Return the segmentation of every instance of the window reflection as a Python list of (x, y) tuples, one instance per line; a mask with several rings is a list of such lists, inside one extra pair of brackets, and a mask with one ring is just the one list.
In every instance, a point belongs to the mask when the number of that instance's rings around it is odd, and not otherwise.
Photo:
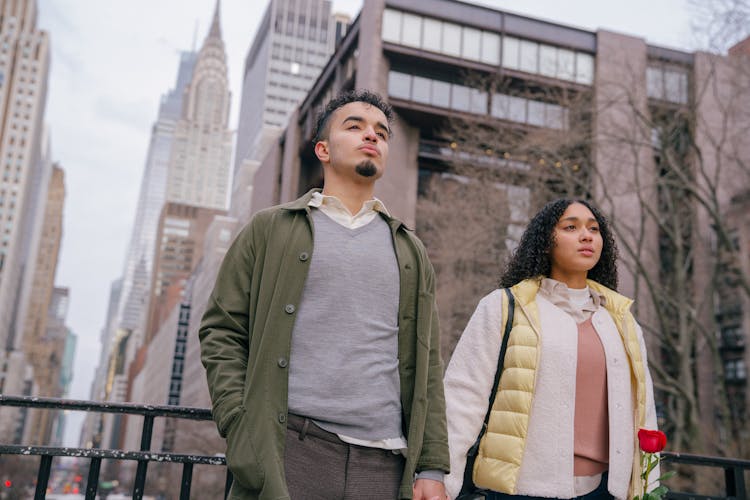
[(503, 66), (512, 69), (520, 69), (519, 53), (520, 49), (520, 42), (518, 39), (506, 36), (503, 40)]
[(459, 57), (461, 54), (461, 28), (459, 25), (452, 23), (443, 23), (443, 48), (442, 52), (448, 55)]
[(471, 92), (470, 88), (465, 86), (453, 84), (452, 87), (452, 108), (457, 110), (469, 112), (471, 108), (470, 104)]
[(434, 80), (432, 83), (432, 104), (436, 106), (443, 107), (447, 108), (450, 107), (450, 83), (441, 81)]
[(589, 84), (593, 83), (594, 67), (594, 61), (592, 55), (581, 53), (576, 53), (576, 82), (580, 83)]
[(405, 14), (403, 15), (402, 26), (402, 30), (401, 43), (408, 46), (417, 47), (421, 47), (422, 29), (422, 17), (412, 14)]
[(442, 22), (433, 19), (425, 18), (423, 26), (423, 41), (422, 48), (436, 52), (441, 52), (442, 30)]
[(532, 73), (536, 73), (538, 69), (538, 44), (530, 41), (522, 40), (520, 44), (520, 70)]
[(382, 29), (382, 40), (395, 43), (400, 43), (401, 23), (403, 14), (399, 11), (386, 8), (383, 14)]
[(486, 32), (482, 32), (481, 45), (481, 54), (480, 58), (482, 62), (494, 65), (498, 65), (500, 61), (500, 36), (494, 33)]
[(392, 71), (389, 73), (388, 90), (389, 95), (396, 98), (410, 99), (411, 95), (411, 76), (409, 75)]
[(463, 35), (462, 56), (465, 58), (475, 60), (479, 60), (480, 58), (481, 32), (476, 29), (464, 27), (463, 30)]

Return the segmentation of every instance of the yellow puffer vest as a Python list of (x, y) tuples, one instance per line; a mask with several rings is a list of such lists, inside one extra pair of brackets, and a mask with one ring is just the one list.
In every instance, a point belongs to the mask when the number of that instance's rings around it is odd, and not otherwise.
[[(535, 299), (540, 286), (540, 279), (528, 279), (512, 287), (516, 302), (513, 325), (511, 330), (504, 362), (504, 366), (486, 432), (481, 441), (473, 472), (474, 485), (507, 494), (516, 494), (520, 467), (523, 458), (532, 402), (534, 396), (537, 370), (540, 357), (539, 314)], [(589, 279), (588, 286), (605, 297), (605, 307), (611, 316), (622, 338), (631, 368), (631, 383), (635, 390), (636, 401), (635, 410), (634, 449), (638, 450), (637, 430), (645, 425), (646, 405), (646, 377), (636, 331), (635, 320), (629, 311), (631, 300)], [(629, 497), (641, 490), (639, 454), (634, 453)], [(503, 317), (508, 318), (504, 311)]]

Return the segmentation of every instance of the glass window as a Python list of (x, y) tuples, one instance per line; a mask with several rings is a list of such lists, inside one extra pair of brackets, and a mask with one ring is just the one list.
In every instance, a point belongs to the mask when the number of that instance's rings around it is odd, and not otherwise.
[(665, 99), (671, 102), (680, 102), (680, 74), (674, 71), (666, 70), (664, 73), (664, 89)]
[(464, 111), (470, 111), (471, 92), (471, 88), (462, 85), (452, 84), (452, 108), (457, 110)]
[(662, 99), (664, 90), (663, 83), (663, 72), (661, 68), (649, 67), (648, 66), (646, 74), (647, 92), (648, 96), (653, 98)]
[(434, 80), (432, 83), (432, 103), (433, 105), (447, 108), (450, 107), (450, 91), (451, 85), (446, 82)]
[(476, 89), (472, 89), (471, 94), (471, 99), (470, 104), (472, 112), (482, 114), (486, 114), (488, 106), (488, 95), (486, 92)]
[(516, 97), (508, 96), (508, 119), (514, 121), (524, 123), (526, 122), (526, 99)]
[(461, 53), (461, 26), (453, 23), (447, 23), (443, 23), (443, 44), (442, 52), (448, 55), (460, 57)]
[(681, 71), (671, 70), (666, 70), (663, 75), (664, 79), (664, 96), (666, 100), (678, 103), (687, 103), (687, 75)]
[(464, 58), (474, 60), (480, 60), (481, 44), (481, 32), (476, 29), (465, 27), (463, 29), (463, 37), (462, 54)]
[(538, 73), (538, 43), (522, 40), (520, 43), (520, 70), (532, 73)]
[(557, 48), (549, 45), (540, 45), (539, 52), (539, 70), (542, 75), (555, 78), (557, 74)]
[(434, 19), (426, 18), (425, 17), (423, 27), (423, 35), (422, 48), (426, 50), (437, 52), (441, 52), (442, 30), (442, 22)]
[(591, 55), (582, 53), (576, 53), (576, 82), (586, 84), (592, 84), (594, 80), (594, 60)]
[(507, 119), (509, 115), (509, 96), (502, 94), (493, 94), (492, 100), (492, 104), (490, 112), (492, 116), (498, 118), (503, 119)]
[(575, 53), (571, 50), (557, 48), (557, 77), (564, 80), (575, 81)]
[(546, 104), (545, 126), (556, 129), (565, 129), (565, 110), (562, 106), (554, 104)]
[(528, 100), (528, 118), (527, 120), (529, 124), (537, 126), (544, 126), (545, 122), (545, 103), (533, 100)]
[(422, 32), (422, 18), (416, 15), (404, 13), (403, 16), (401, 43), (408, 46), (419, 47), (421, 46)]
[(512, 69), (519, 69), (520, 67), (519, 55), (520, 47), (520, 42), (518, 39), (507, 36), (503, 38), (503, 61), (502, 59), (503, 66)]
[(482, 32), (481, 41), (481, 54), (480, 58), (482, 62), (494, 65), (498, 65), (500, 62), (500, 36), (494, 33), (488, 32)]
[(430, 103), (431, 95), (431, 80), (423, 77), (418, 76), (414, 76), (412, 82), (412, 100), (418, 102), (428, 104)]
[(680, 73), (680, 86), (679, 103), (688, 103), (688, 75), (684, 73)]
[(411, 95), (410, 93), (411, 83), (411, 76), (407, 74), (391, 71), (389, 73), (388, 92), (391, 97), (406, 99), (410, 99)]
[(400, 39), (402, 16), (401, 12), (390, 9), (385, 9), (383, 16), (382, 27), (382, 37), (384, 41), (400, 43)]

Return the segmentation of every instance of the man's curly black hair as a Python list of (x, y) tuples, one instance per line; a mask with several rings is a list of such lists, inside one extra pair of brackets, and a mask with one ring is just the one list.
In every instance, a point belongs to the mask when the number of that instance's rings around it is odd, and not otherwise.
[(588, 272), (587, 277), (613, 290), (617, 289), (618, 281), (616, 261), (618, 257), (618, 252), (609, 223), (600, 211), (584, 200), (563, 198), (555, 200), (544, 206), (530, 221), (521, 238), (519, 245), (513, 253), (500, 280), (500, 287), (510, 287), (526, 279), (540, 277), (549, 277), (551, 270), (551, 262), (550, 253), (554, 245), (554, 228), (569, 205), (576, 203), (583, 204), (592, 212), (598, 223), (603, 242), (603, 246), (600, 258), (596, 265)]
[(332, 114), (341, 107), (352, 102), (362, 102), (374, 106), (383, 112), (387, 120), (389, 128), (388, 133), (391, 136), (390, 126), (393, 120), (393, 109), (379, 94), (366, 90), (352, 90), (340, 94), (327, 103), (327, 104), (317, 117), (313, 143), (326, 139), (328, 132), (329, 121)]

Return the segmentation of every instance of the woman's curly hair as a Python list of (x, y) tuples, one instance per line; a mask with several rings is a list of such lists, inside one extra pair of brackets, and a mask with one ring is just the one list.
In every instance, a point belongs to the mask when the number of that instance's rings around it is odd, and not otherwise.
[(596, 265), (588, 272), (587, 277), (613, 290), (617, 289), (618, 281), (616, 261), (619, 256), (610, 225), (601, 212), (585, 200), (564, 198), (553, 201), (544, 206), (530, 221), (522, 236), (519, 244), (507, 264), (505, 270), (500, 279), (500, 287), (510, 287), (526, 279), (538, 277), (549, 277), (551, 269), (550, 251), (554, 246), (554, 228), (569, 205), (579, 203), (587, 207), (592, 212), (598, 223), (603, 242), (603, 246), (600, 258)]

